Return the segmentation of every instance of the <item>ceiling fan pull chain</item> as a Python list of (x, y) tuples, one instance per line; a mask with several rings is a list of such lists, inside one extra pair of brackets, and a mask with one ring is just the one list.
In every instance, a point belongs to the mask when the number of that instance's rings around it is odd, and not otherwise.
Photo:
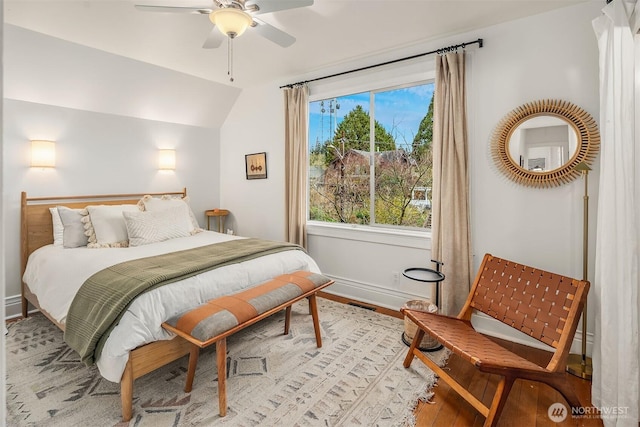
[(228, 37), (228, 74), (230, 78), (230, 82), (234, 82), (233, 73), (233, 37)]

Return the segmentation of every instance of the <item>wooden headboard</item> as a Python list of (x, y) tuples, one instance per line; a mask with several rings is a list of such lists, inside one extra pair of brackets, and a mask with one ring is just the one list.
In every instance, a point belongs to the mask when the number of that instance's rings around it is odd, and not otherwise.
[(137, 204), (144, 195), (160, 196), (165, 195), (171, 195), (185, 197), (187, 193), (186, 187), (182, 191), (172, 192), (131, 194), (118, 194), (51, 197), (28, 197), (26, 192), (21, 192), (21, 277), (24, 273), (29, 255), (38, 248), (53, 243), (53, 225), (49, 208), (62, 205), (71, 208), (82, 208), (91, 205)]

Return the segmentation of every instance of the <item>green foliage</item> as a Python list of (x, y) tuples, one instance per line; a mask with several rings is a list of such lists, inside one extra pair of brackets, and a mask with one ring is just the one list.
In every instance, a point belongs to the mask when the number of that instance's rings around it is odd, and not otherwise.
[(415, 159), (422, 159), (428, 151), (430, 153), (433, 139), (433, 119), (434, 97), (432, 97), (427, 113), (420, 123), (418, 131), (412, 143), (412, 153)]
[(310, 149), (310, 153), (315, 154), (322, 154), (323, 156), (324, 150), (324, 146), (318, 142), (316, 142), (314, 146)]
[(309, 156), (309, 162), (310, 166), (323, 166), (325, 162), (325, 157), (323, 153), (319, 152), (314, 152), (312, 151)]
[[(337, 127), (332, 140), (325, 143), (324, 150), (326, 157), (326, 164), (331, 163), (337, 156), (339, 151), (340, 155), (344, 155), (348, 150), (353, 149), (366, 151), (370, 151), (370, 116), (361, 105), (358, 105), (346, 115)], [(375, 143), (376, 151), (384, 151), (395, 150), (395, 141), (392, 135), (376, 120), (374, 124), (376, 142)]]
[(331, 215), (330, 212), (326, 212), (323, 207), (318, 204), (312, 204), (310, 207), (310, 219), (312, 220), (326, 222), (338, 222), (335, 216)]
[(382, 224), (402, 226), (425, 227), (431, 210), (422, 210), (407, 204), (405, 199), (401, 197), (397, 197), (393, 200), (383, 200), (379, 198), (376, 201), (376, 223)]
[(376, 223), (390, 225), (423, 227), (427, 218), (422, 211), (411, 205), (413, 192), (416, 187), (431, 187), (431, 164), (424, 161), (417, 161), (409, 155), (392, 162), (387, 163), (376, 168), (375, 192), (376, 200)]

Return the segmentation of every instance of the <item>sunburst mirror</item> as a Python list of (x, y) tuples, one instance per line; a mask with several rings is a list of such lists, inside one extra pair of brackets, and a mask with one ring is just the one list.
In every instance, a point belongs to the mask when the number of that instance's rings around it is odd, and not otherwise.
[(569, 182), (581, 175), (575, 168), (581, 162), (591, 164), (599, 149), (600, 139), (597, 124), (590, 114), (570, 102), (559, 100), (539, 100), (522, 105), (511, 111), (499, 122), (492, 135), (491, 146), (492, 156), (499, 170), (510, 179), (519, 184), (536, 187), (550, 187), (559, 186)]

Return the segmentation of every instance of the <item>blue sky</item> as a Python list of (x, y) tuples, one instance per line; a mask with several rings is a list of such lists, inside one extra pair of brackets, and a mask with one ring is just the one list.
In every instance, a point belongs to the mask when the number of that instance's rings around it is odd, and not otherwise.
[[(434, 84), (425, 84), (416, 86), (383, 92), (376, 92), (375, 97), (375, 118), (380, 123), (394, 136), (398, 148), (409, 149), (421, 121), (426, 114), (433, 94)], [(358, 105), (362, 106), (365, 111), (370, 112), (370, 101), (369, 92), (361, 93), (324, 100), (324, 114), (321, 113), (320, 101), (310, 103), (309, 120), (309, 144), (312, 149), (318, 141), (320, 143), (332, 137), (333, 131), (346, 115)], [(329, 106), (335, 106), (337, 102), (339, 108), (334, 108), (334, 113), (330, 115)]]

